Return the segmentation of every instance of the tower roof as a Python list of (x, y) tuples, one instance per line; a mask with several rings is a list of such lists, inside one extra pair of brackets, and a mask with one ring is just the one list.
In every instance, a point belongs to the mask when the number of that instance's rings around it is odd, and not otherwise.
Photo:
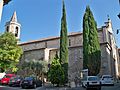
[(12, 16), (10, 21), (15, 22), (17, 22), (17, 18), (16, 11), (12, 14), (14, 15)]

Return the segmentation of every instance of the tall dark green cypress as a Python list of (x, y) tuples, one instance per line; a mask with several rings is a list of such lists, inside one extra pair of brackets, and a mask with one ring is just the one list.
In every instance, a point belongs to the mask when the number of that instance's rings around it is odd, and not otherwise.
[(98, 37), (97, 26), (96, 21), (94, 19), (92, 12), (89, 7), (88, 5), (86, 8), (86, 9), (83, 19), (83, 67), (84, 69), (88, 69), (89, 72), (87, 73), (90, 75), (96, 75), (100, 72), (101, 62), (101, 54), (100, 45)]
[(64, 70), (65, 76), (65, 83), (67, 83), (68, 79), (68, 41), (67, 28), (66, 16), (65, 5), (63, 0), (63, 9), (61, 21), (61, 26), (60, 39), (60, 62)]

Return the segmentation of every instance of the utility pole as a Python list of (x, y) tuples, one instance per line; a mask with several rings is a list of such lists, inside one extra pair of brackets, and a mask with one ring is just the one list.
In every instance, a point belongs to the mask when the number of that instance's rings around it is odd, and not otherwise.
[(3, 0), (0, 0), (0, 23), (1, 21), (2, 14), (3, 6), (3, 2), (4, 4)]

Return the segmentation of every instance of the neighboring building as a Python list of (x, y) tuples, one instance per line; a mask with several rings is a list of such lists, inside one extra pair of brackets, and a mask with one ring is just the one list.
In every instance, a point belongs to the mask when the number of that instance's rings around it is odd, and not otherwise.
[[(110, 19), (109, 18), (107, 22), (105, 22), (105, 26), (102, 26), (102, 27), (98, 29), (98, 35), (100, 43), (101, 49), (101, 68), (100, 75), (105, 74), (110, 74), (116, 77), (119, 75), (118, 68), (118, 60), (119, 60), (118, 56), (118, 52), (114, 36), (112, 28), (112, 24)], [(24, 52), (21, 58), (21, 63), (22, 65), (23, 61), (28, 60), (26, 61), (33, 60), (46, 60), (49, 64), (55, 55), (57, 51), (58, 55), (59, 54), (59, 50), (60, 46), (59, 45), (60, 41), (60, 37), (48, 37), (50, 38), (39, 39), (41, 40), (30, 41), (23, 43), (19, 44), (22, 48)], [(75, 33), (71, 33), (68, 35), (69, 41), (68, 39), (69, 44), (68, 49), (69, 47), (69, 77), (72, 81), (77, 75), (79, 78), (82, 68), (83, 70), (83, 45), (82, 47), (83, 41), (83, 37), (81, 32), (73, 32)], [(18, 33), (19, 31), (18, 37), (20, 34), (20, 26), (21, 25), (17, 24), (16, 25), (17, 21), (18, 20), (14, 20), (16, 23), (13, 23), (12, 25), (18, 26), (19, 30)], [(7, 29), (6, 27), (6, 31), (8, 31), (12, 32), (10, 27), (8, 30)], [(13, 31), (14, 34), (16, 29), (16, 28), (14, 28)], [(10, 26), (12, 24), (7, 24), (6, 26)], [(16, 14), (15, 15), (16, 17)], [(19, 38), (20, 40), (20, 37)]]

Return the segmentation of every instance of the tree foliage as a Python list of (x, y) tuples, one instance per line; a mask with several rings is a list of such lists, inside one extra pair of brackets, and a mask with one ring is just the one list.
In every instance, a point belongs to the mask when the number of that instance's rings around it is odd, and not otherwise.
[(86, 9), (83, 19), (83, 67), (84, 69), (88, 69), (89, 71), (89, 75), (97, 75), (99, 73), (101, 64), (101, 54), (100, 45), (98, 37), (97, 29), (97, 25), (95, 21), (92, 13), (88, 5), (86, 8)]
[(48, 77), (52, 84), (57, 84), (57, 86), (62, 85), (60, 84), (64, 84), (64, 72), (62, 67), (59, 61), (59, 60), (60, 59), (55, 57), (52, 61), (48, 74)]
[(63, 3), (63, 15), (61, 21), (61, 26), (60, 39), (60, 61), (61, 65), (63, 63), (68, 63), (68, 39), (67, 32), (67, 28), (66, 15), (64, 1)]
[(41, 60), (37, 61), (39, 60), (31, 60), (29, 61), (24, 61), (24, 62), (21, 67), (21, 68), (23, 71), (27, 71), (29, 72), (25, 73), (26, 75), (25, 76), (31, 75), (34, 74), (36, 76), (41, 76), (42, 74), (46, 74), (48, 70), (48, 66), (46, 65), (48, 65), (46, 61)]
[(63, 10), (61, 22), (61, 26), (60, 39), (60, 62), (63, 68), (64, 68), (65, 78), (65, 83), (67, 83), (68, 79), (68, 41), (67, 28), (66, 15), (65, 6), (63, 1)]
[(7, 70), (9, 67), (9, 69), (13, 69), (13, 71), (14, 71), (18, 70), (16, 68), (16, 66), (19, 62), (19, 58), (20, 58), (22, 53), (22, 49), (17, 45), (17, 40), (15, 36), (11, 33), (5, 32), (5, 33), (0, 35), (0, 68), (1, 68), (5, 70)]

